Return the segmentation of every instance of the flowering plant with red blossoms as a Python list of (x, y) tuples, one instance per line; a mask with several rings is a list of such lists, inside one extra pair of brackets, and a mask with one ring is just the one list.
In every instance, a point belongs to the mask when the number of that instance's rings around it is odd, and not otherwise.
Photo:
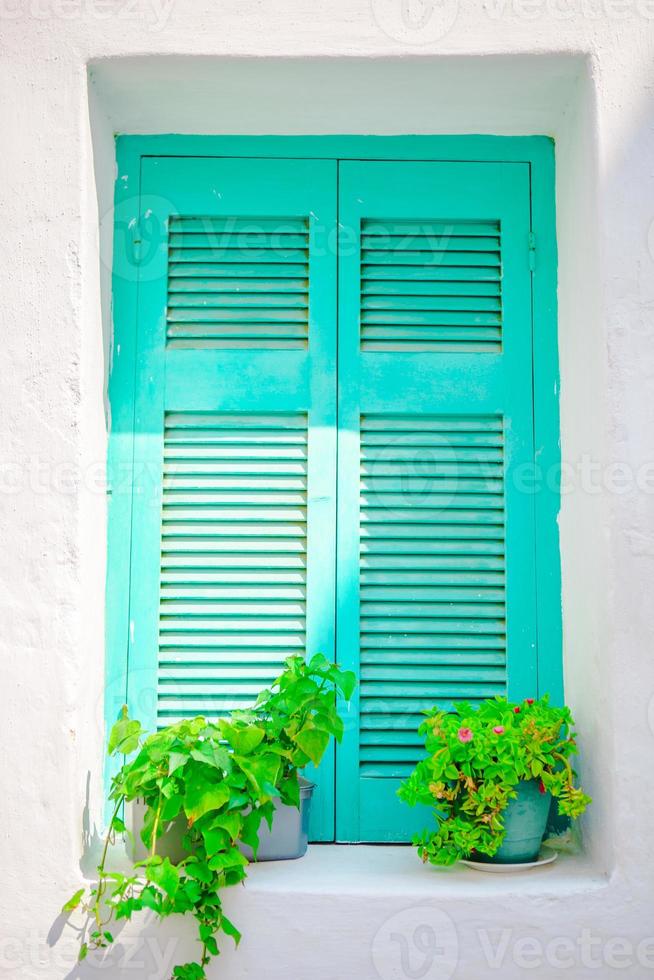
[(575, 783), (576, 775), (569, 760), (577, 751), (572, 717), (568, 708), (551, 706), (547, 696), (537, 700), (530, 698), (516, 704), (499, 697), (481, 702), (476, 708), (462, 701), (449, 713), (436, 708), (427, 711), (418, 731), (425, 738), (426, 756), (397, 790), (400, 798), (411, 805), (426, 804), (433, 807), (437, 830), (428, 829), (413, 839), (423, 861), (441, 865), (449, 865), (475, 851), (491, 856), (496, 853), (504, 838), (503, 813), (521, 781), (537, 779), (541, 790), (557, 798), (560, 813), (574, 819), (580, 815), (591, 801)]

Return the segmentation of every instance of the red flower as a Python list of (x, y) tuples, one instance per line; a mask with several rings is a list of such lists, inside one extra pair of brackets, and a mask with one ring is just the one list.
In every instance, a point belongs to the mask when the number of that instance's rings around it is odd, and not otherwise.
[(545, 794), (546, 790), (546, 789), (542, 780), (539, 783), (539, 790), (541, 794)]
[(473, 733), (471, 729), (467, 727), (461, 727), (457, 733), (458, 738), (461, 743), (467, 743), (473, 740)]
[(516, 714), (520, 713), (520, 709), (521, 710), (519, 706), (517, 706), (513, 709)]
[(526, 702), (529, 705), (533, 705), (534, 701), (534, 699), (532, 698), (528, 698), (527, 697)]
[(504, 734), (505, 730), (504, 726), (500, 725), (496, 726), (494, 726), (493, 731), (494, 733), (499, 735)]

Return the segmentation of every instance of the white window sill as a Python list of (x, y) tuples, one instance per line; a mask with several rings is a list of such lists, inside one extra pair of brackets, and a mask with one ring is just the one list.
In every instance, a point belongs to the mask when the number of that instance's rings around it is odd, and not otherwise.
[[(261, 862), (249, 864), (245, 886), (247, 892), (271, 896), (359, 896), (452, 899), (488, 899), (494, 896), (557, 897), (596, 893), (610, 886), (608, 874), (594, 867), (587, 856), (560, 854), (557, 861), (544, 867), (504, 875), (484, 873), (459, 864), (449, 867), (437, 867), (423, 864), (413, 847), (407, 845), (311, 844), (303, 857), (295, 860)], [(133, 866), (123, 844), (110, 849), (110, 869), (129, 873)], [(84, 864), (88, 880), (92, 879), (99, 855), (87, 855)]]
[[(472, 979), (493, 974), (502, 980), (524, 980), (525, 970), (515, 959), (525, 938), (543, 947), (567, 934), (577, 937), (594, 922), (599, 922), (608, 903), (617, 901), (608, 894), (612, 883), (583, 857), (561, 856), (554, 864), (525, 872), (502, 875), (484, 873), (459, 865), (444, 869), (423, 865), (410, 846), (313, 845), (302, 859), (249, 865), (245, 887), (227, 888), (221, 895), (226, 913), (244, 935), (239, 948), (222, 938), (220, 964), (210, 975), (245, 980), (260, 976), (263, 963), (265, 980), (407, 980), (411, 976)], [(138, 915), (121, 936), (121, 942), (156, 942), (179, 962), (197, 957), (196, 929), (189, 915), (160, 924)], [(426, 963), (421, 926), (435, 930), (450, 965), (458, 964), (457, 971), (419, 972)], [(550, 976), (546, 961), (540, 976)], [(151, 977), (167, 975), (152, 969)]]
[(384, 895), (441, 898), (474, 897), (491, 898), (495, 896), (519, 895), (558, 896), (593, 892), (608, 887), (608, 876), (594, 869), (587, 857), (562, 855), (551, 865), (522, 872), (503, 875), (480, 872), (460, 864), (447, 868), (423, 865), (414, 849), (408, 846), (312, 844), (303, 858), (289, 861), (263, 862), (249, 866), (246, 887), (249, 892), (318, 895)]

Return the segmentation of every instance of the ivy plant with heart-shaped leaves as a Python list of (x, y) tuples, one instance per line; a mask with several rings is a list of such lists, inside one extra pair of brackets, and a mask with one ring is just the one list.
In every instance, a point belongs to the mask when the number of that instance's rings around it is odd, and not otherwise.
[[(217, 936), (221, 932), (240, 942), (240, 932), (222, 911), (221, 890), (245, 880), (248, 863), (238, 843), (250, 846), (256, 858), (261, 820), (272, 826), (275, 799), (300, 807), (299, 771), (310, 763), (318, 766), (332, 737), (341, 740), (344, 725), (337, 711), (337, 693), (349, 701), (356, 683), (355, 674), (341, 669), (320, 654), (307, 661), (298, 656), (287, 659), (284, 671), (270, 687), (262, 691), (252, 709), (232, 712), (229, 718), (212, 721), (200, 717), (184, 720), (148, 735), (137, 720), (129, 718), (126, 707), (110, 732), (108, 752), (130, 757), (113, 778), (109, 797), (114, 806), (98, 867), (97, 880), (87, 889), (79, 889), (62, 907), (65, 914), (79, 909), (88, 915), (88, 926), (82, 929), (81, 961), (92, 951), (106, 949), (113, 941), (112, 922), (131, 919), (139, 910), (150, 909), (161, 919), (174, 914), (191, 914), (197, 922), (200, 951), (199, 960), (173, 967), (175, 980), (205, 980), (207, 963), (219, 953)], [(149, 853), (126, 874), (107, 869), (111, 844), (117, 836), (128, 834), (123, 811), (125, 804), (138, 800), (146, 805), (141, 837)], [(156, 852), (158, 844), (173, 822), (184, 820), (183, 848), (186, 856), (178, 864)]]

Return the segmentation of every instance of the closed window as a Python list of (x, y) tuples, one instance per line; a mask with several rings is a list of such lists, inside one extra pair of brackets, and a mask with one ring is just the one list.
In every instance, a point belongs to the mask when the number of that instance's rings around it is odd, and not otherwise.
[(213, 717), (250, 703), (290, 654), (323, 652), (357, 673), (360, 682), (353, 702), (343, 708), (346, 736), (315, 775), (314, 840), (404, 841), (425, 824), (425, 815), (399, 804), (395, 789), (422, 754), (417, 730), (424, 708), (507, 694), (514, 699), (538, 694), (539, 538), (556, 531), (539, 523), (536, 495), (524, 479), (535, 467), (532, 186), (529, 162), (143, 156), (140, 195), (160, 236), (150, 244), (128, 302), (134, 306), (133, 469), (129, 518), (129, 573), (113, 571), (113, 588), (129, 608), (127, 697), (150, 728), (198, 713)]

